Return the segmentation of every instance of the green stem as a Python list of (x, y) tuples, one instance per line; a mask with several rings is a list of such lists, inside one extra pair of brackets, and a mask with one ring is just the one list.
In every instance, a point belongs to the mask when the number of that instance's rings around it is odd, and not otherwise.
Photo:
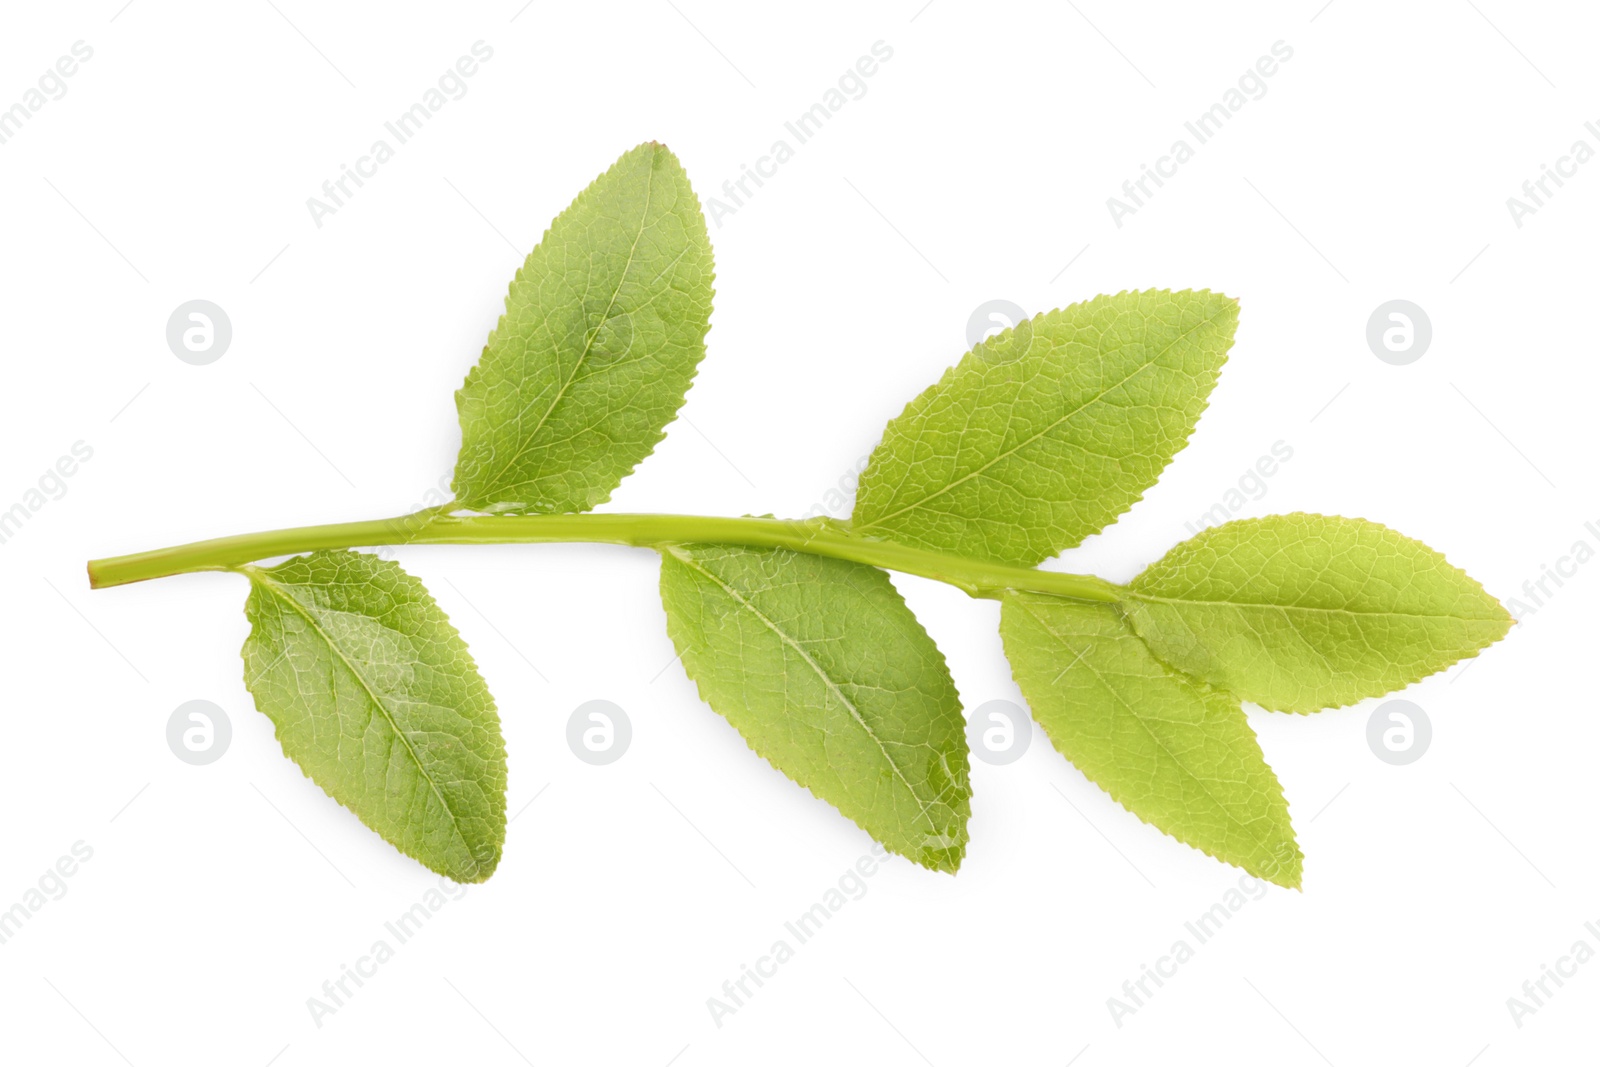
[(792, 520), (653, 514), (598, 514), (507, 516), (447, 514), (448, 505), (389, 519), (304, 527), (233, 536), (89, 562), (90, 586), (101, 588), (189, 572), (236, 569), (252, 561), (316, 550), (403, 544), (485, 544), (586, 542), (657, 548), (678, 544), (704, 542), (784, 549), (859, 562), (945, 582), (975, 597), (994, 597), (1011, 590), (1039, 592), (1092, 601), (1118, 601), (1121, 588), (1100, 578), (1005, 565), (941, 553), (862, 536), (832, 519)]

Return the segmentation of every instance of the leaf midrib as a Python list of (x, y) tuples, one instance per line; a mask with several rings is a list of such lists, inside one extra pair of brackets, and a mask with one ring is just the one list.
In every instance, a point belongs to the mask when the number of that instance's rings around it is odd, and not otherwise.
[[(1271, 855), (1270, 843), (1257, 835), (1251, 825), (1240, 821), (1238, 817), (1212, 793), (1205, 780), (1188, 768), (1154, 732), (1134, 708), (1085, 656), (1080, 653), (1077, 662), (1082, 662), (1093, 674), (1104, 690), (1110, 694), (1140, 726), (1155, 744), (1187, 778), (1193, 781), (1227, 819), (1242, 830), (1261, 848)], [(1072, 652), (1070, 643), (1052, 628), (1046, 619), (1032, 610), (1025, 598), (1019, 597), (1015, 600), (1039, 625), (1043, 632)], [(1128, 631), (1121, 637), (1091, 636), (1089, 640), (1142, 640), (1136, 635)], [(1205, 698), (1202, 692), (1195, 697), (1204, 704)]]
[(344, 653), (328, 632), (299, 600), (263, 571), (254, 570), (250, 576), (276, 597), (287, 604), (306, 621), (356, 680), (373, 704), (380, 712), (449, 817), (451, 827), (471, 861), (473, 873), (477, 873), (481, 866), (471, 844), (461, 826), (457, 815), (388, 707), (351, 660)]
[(1131, 591), (1128, 599), (1179, 606), (1188, 605), (1242, 609), (1260, 609), (1276, 611), (1350, 615), (1358, 617), (1388, 617), (1436, 621), (1452, 621), (1472, 623), (1498, 623), (1503, 621), (1492, 616), (1477, 616), (1421, 613), (1380, 610), (1366, 611), (1349, 608), (1336, 608), (1267, 602), (1197, 599), (1181, 597), (1167, 597)]
[(1053, 431), (1062, 424), (1091, 406), (1100, 402), (1112, 392), (1125, 386), (1128, 382), (1154, 365), (1176, 346), (1201, 328), (1217, 321), (1214, 313), (1200, 321), (1171, 342), (1148, 360), (1131, 371), (1123, 378), (1084, 401), (1071, 411), (1064, 414), (1048, 426), (1009, 449), (1000, 453), (979, 467), (933, 492), (894, 511), (881, 515), (862, 525), (861, 530), (876, 527), (909, 511), (925, 507), (931, 501), (971, 479), (981, 475), (994, 465), (1010, 457)]
[(674, 557), (718, 586), (741, 607), (748, 611), (788, 646), (794, 650), (836, 696), (863, 732), (871, 739), (902, 785), (920, 807), (919, 816), (934, 833), (942, 832), (930, 813), (932, 806), (944, 803), (938, 795), (929, 801), (923, 798), (854, 704), (829, 674), (799, 643), (749, 600), (697, 561), (669, 548)]
[[(578, 376), (593, 346), (604, 326), (610, 319), (621, 290), (626, 284), (640, 241), (647, 226), (653, 196), (656, 156), (652, 152), (646, 175), (644, 205), (636, 233), (630, 246), (629, 253), (606, 307), (597, 324), (590, 332), (583, 349), (572, 370), (534, 428), (526, 434), (520, 447), (493, 478), (489, 479), (489, 485), (500, 485), (501, 481), (530, 450), (539, 432), (557, 408)], [(527, 484), (527, 480), (506, 484), (503, 489), (519, 488)]]

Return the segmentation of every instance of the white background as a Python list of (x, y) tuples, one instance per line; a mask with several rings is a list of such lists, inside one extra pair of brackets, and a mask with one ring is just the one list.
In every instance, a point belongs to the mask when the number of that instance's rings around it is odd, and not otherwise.
[[(770, 6), (725, 3), (341, 5), (100, 0), (8, 9), (0, 42), (0, 107), (12, 105), (79, 39), (95, 54), (0, 152), (3, 403), (0, 510), (16, 502), (80, 439), (94, 455), (0, 552), (6, 694), (0, 908), (11, 906), (80, 839), (94, 855), (0, 952), (0, 1046), (13, 1062), (290, 1065), (356, 1062), (1062, 1064), (1195, 1062), (1478, 1065), (1592, 1060), (1600, 962), (1585, 966), (1518, 1029), (1505, 1002), (1599, 921), (1593, 661), (1600, 564), (1589, 564), (1483, 657), (1406, 691), (1432, 718), (1433, 746), (1410, 767), (1381, 763), (1364, 739), (1374, 702), (1308, 717), (1249, 712), (1288, 797), (1306, 858), (1304, 890), (1254, 898), (1140, 1010), (1116, 1026), (1106, 1004), (1237, 882), (1240, 874), (1143, 826), (1038, 739), (1015, 765), (975, 764), (970, 854), (954, 879), (893, 861), (720, 1029), (705, 1005), (871, 846), (863, 832), (754, 757), (672, 663), (651, 553), (593, 547), (411, 548), (398, 553), (453, 616), (498, 698), (510, 755), (509, 834), (499, 873), (450, 903), (319, 1028), (306, 1005), (437, 880), (374, 836), (287, 762), (241, 683), (242, 579), (204, 574), (91, 594), (85, 559), (255, 528), (393, 515), (418, 502), (451, 468), (458, 437), (451, 394), (479, 352), (517, 263), (574, 194), (632, 144), (657, 138), (676, 150), (703, 197), (740, 173), (880, 39), (894, 56), (758, 194), (712, 229), (719, 277), (709, 352), (681, 418), (607, 509), (798, 515), (824, 499), (905, 403), (961, 354), (972, 309), (1000, 297), (1034, 312), (1129, 287), (1212, 287), (1243, 300), (1238, 342), (1193, 440), (1140, 505), (1057, 565), (1124, 580), (1167, 549), (1279, 439), (1295, 454), (1240, 514), (1311, 510), (1372, 518), (1429, 542), (1507, 601), (1600, 522), (1593, 475), (1596, 162), (1516, 227), (1505, 202), (1600, 118), (1592, 10), (1489, 0), (1212, 5), (929, 3)], [(966, 706), (1019, 697), (1001, 653), (995, 606), (916, 579), (896, 580), (947, 656)], [(495, 50), (467, 88), (319, 229), (305, 205), (479, 39)], [(1114, 226), (1105, 203), (1281, 39), (1294, 57), (1144, 208)], [(1432, 347), (1408, 367), (1380, 363), (1364, 341), (1367, 316), (1394, 297), (1418, 302), (1433, 320)], [(626, 708), (635, 739), (617, 764), (592, 768), (566, 748), (566, 717), (596, 697)], [(164, 341), (171, 310), (200, 297), (228, 311), (235, 339), (214, 365), (180, 363)], [(172, 709), (199, 697), (227, 709), (232, 747), (209, 767), (180, 763), (164, 740)]]

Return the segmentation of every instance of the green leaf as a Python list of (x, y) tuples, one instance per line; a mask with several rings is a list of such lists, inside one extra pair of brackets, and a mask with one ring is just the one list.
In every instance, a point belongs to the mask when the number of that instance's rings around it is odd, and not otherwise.
[(1114, 605), (1089, 603), (1039, 594), (1011, 593), (1002, 597), (1001, 636), (1016, 679), (1041, 727), (1066, 758), (1140, 819), (1210, 855), (1282, 886), (1299, 887), (1302, 859), (1278, 781), (1267, 763), (1236, 699), (1165, 667), (1127, 626)]
[(751, 747), (789, 777), (833, 805), (891, 850), (932, 869), (954, 872), (964, 855), (971, 802), (962, 707), (942, 656), (882, 571), (863, 564), (791, 552), (720, 545), (678, 545), (662, 549), (661, 589), (671, 638), (704, 699), (736, 727)]
[(272, 720), (284, 751), (309, 777), (385, 839), (432, 870), (461, 883), (485, 881), (498, 865), (505, 834), (506, 757), (496, 707), (461, 638), (421, 583), (394, 563), (352, 551), (318, 551), (269, 568), (246, 567), (252, 588), (245, 609), (252, 628), (243, 648), (245, 681), (259, 709)]
[(1298, 513), (1225, 523), (1177, 546), (1130, 583), (1125, 609), (1135, 629), (1157, 655), (1176, 668), (1272, 710), (1306, 712), (1380, 696), (1472, 656), (1505, 635), (1512, 621), (1506, 610), (1475, 581), (1424, 544), (1366, 520)]
[(699, 203), (677, 158), (663, 146), (648, 142), (626, 153), (559, 215), (512, 281), (503, 316), (457, 397), (463, 439), (454, 479), (455, 498), (463, 508), (494, 513), (564, 513), (585, 511), (607, 500), (626, 475), (651, 452), (678, 411), (702, 357), (712, 303), (713, 257)]
[(1150, 290), (1105, 296), (1038, 316), (979, 344), (890, 423), (859, 484), (852, 524), (858, 531), (917, 546), (1030, 567), (1099, 531), (1136, 502), (1185, 443), (1204, 407), (1231, 344), (1238, 314), (1236, 300), (1207, 291)]

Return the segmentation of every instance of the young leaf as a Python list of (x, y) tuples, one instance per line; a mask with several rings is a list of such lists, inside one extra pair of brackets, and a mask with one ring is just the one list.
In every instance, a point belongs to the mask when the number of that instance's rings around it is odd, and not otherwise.
[(932, 869), (954, 872), (964, 855), (970, 806), (968, 762), (960, 703), (942, 656), (883, 572), (868, 565), (774, 549), (695, 544), (662, 548), (661, 588), (670, 636), (704, 699), (736, 727), (751, 747), (789, 777), (833, 805), (891, 850)]
[(284, 751), (321, 787), (385, 839), (432, 870), (461, 883), (485, 881), (498, 865), (505, 833), (506, 755), (494, 703), (460, 636), (419, 581), (391, 562), (350, 551), (318, 551), (269, 568), (246, 567), (252, 588), (245, 609), (252, 628), (243, 648), (245, 679), (259, 709), (272, 720)]
[(1001, 634), (1016, 679), (1041, 727), (1066, 758), (1140, 819), (1210, 855), (1282, 886), (1299, 887), (1302, 859), (1278, 781), (1267, 763), (1236, 699), (1165, 667), (1129, 629), (1114, 605), (1085, 603), (1041, 594), (1011, 593), (1002, 597)]
[(1366, 520), (1298, 513), (1224, 523), (1178, 545), (1130, 583), (1125, 609), (1134, 628), (1156, 655), (1176, 668), (1269, 709), (1302, 712), (1351, 703), (1398, 689), (1476, 653), (1504, 636), (1513, 621), (1503, 607), (1475, 581), (1424, 544)]
[(626, 153), (560, 214), (512, 281), (503, 316), (457, 397), (463, 439), (454, 479), (455, 498), (464, 509), (507, 514), (582, 512), (606, 501), (625, 476), (650, 453), (681, 406), (703, 353), (712, 301), (713, 257), (699, 203), (677, 158), (663, 146), (648, 142)]
[[(290, 757), (329, 793), (404, 852), (460, 882), (485, 880), (498, 863), (505, 832), (505, 753), (494, 704), (456, 631), (419, 583), (392, 564), (335, 548), (394, 542), (478, 543), (590, 541), (658, 548), (669, 633), (700, 693), (762, 756), (894, 850), (932, 869), (954, 871), (964, 857), (971, 800), (964, 720), (945, 661), (879, 567), (891, 567), (1002, 600), (1001, 634), (1017, 680), (1056, 747), (1139, 818), (1212, 855), (1283, 885), (1298, 886), (1302, 862), (1281, 790), (1238, 703), (1302, 712), (1379, 695), (1473, 655), (1505, 634), (1511, 618), (1478, 584), (1421, 544), (1362, 520), (1295, 515), (1225, 524), (1178, 546), (1125, 589), (1093, 576), (1039, 572), (1037, 564), (1104, 528), (1152, 486), (1196, 426), (1233, 341), (1238, 303), (1206, 290), (1121, 292), (1039, 315), (977, 345), (891, 421), (860, 479), (852, 523), (665, 515), (589, 515), (651, 451), (681, 407), (704, 351), (713, 293), (713, 258), (700, 206), (676, 157), (653, 141), (627, 152), (559, 215), (513, 279), (499, 323), (456, 397), (462, 430), (452, 503), (425, 507), (406, 517), (229, 537), (89, 562), (96, 588), (199, 570), (237, 569), (251, 579), (245, 680)], [(267, 570), (250, 561), (310, 552)]]
[(1233, 338), (1238, 308), (1236, 300), (1207, 291), (1149, 290), (1102, 297), (1037, 316), (976, 346), (890, 423), (861, 478), (853, 516), (855, 529), (912, 545), (1030, 567), (1100, 530), (1140, 498), (1185, 443), (1207, 402)]

